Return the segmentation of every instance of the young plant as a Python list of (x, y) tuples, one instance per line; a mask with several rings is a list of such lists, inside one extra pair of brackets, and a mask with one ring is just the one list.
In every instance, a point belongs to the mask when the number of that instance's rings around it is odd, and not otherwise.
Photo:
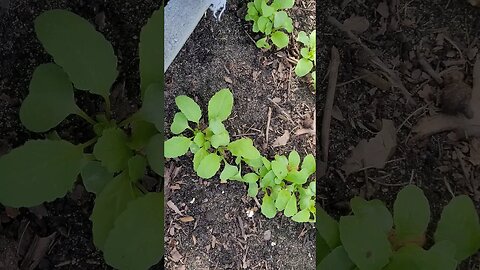
[[(44, 48), (53, 58), (54, 62), (39, 65), (34, 71), (29, 87), (29, 93), (20, 107), (20, 118), (25, 127), (34, 132), (42, 133), (50, 131), (71, 114), (79, 116), (92, 125), (95, 135), (92, 139), (82, 144), (76, 145), (61, 139), (56, 132), (48, 134), (45, 139), (31, 140), (0, 158), (0, 204), (12, 207), (31, 207), (63, 197), (72, 187), (80, 174), (87, 191), (97, 194), (92, 215), (94, 244), (103, 251), (106, 262), (117, 269), (147, 269), (160, 260), (163, 254), (163, 193), (147, 193), (139, 182), (149, 167), (159, 175), (163, 175), (163, 137), (161, 133), (163, 129), (163, 55), (162, 46), (163, 10), (155, 11), (140, 33), (140, 68), (142, 107), (137, 113), (120, 123), (111, 117), (110, 106), (110, 89), (117, 77), (117, 59), (110, 43), (86, 20), (71, 12), (63, 10), (51, 10), (43, 13), (35, 19), (35, 31)], [(93, 119), (75, 103), (74, 90), (83, 91), (103, 97), (105, 104), (105, 112), (99, 114)]]
[[(248, 138), (243, 138), (230, 142), (230, 136), (223, 123), (230, 116), (233, 106), (233, 96), (229, 89), (222, 89), (213, 96), (208, 104), (208, 124), (201, 123), (202, 113), (200, 107), (194, 100), (186, 96), (178, 96), (175, 101), (180, 112), (176, 113), (170, 129), (172, 133), (177, 135), (165, 141), (164, 152), (166, 158), (174, 158), (185, 155), (190, 151), (193, 155), (193, 168), (199, 177), (209, 179), (218, 174), (223, 162), (223, 169), (219, 176), (222, 183), (232, 180), (248, 183), (248, 196), (256, 197), (260, 188), (264, 194), (261, 212), (268, 218), (273, 218), (278, 211), (284, 211), (285, 215), (298, 222), (311, 222), (315, 220), (315, 179), (307, 185), (307, 181), (315, 171), (315, 158), (311, 155), (305, 156), (300, 170), (300, 155), (295, 151), (291, 152), (288, 159), (284, 156), (276, 156), (272, 162), (262, 156), (253, 144), (252, 140)], [(249, 171), (243, 175), (242, 168)], [(196, 124), (192, 129), (189, 122)], [(185, 132), (190, 134), (186, 136), (180, 134)]]
[(473, 203), (469, 197), (465, 195), (455, 197), (444, 209), (434, 235), (434, 245), (425, 250), (426, 234), (430, 219), (430, 211), (429, 204), (421, 189), (411, 184), (400, 191), (394, 204), (394, 213), (393, 217), (381, 201), (377, 200), (367, 201), (358, 197), (352, 198), (351, 203), (353, 215), (341, 217), (339, 222), (329, 217), (323, 209), (319, 208), (319, 217), (317, 221), (317, 258), (320, 270), (336, 269), (341, 270), (365, 269), (378, 270), (403, 270), (408, 269), (431, 270), (455, 270), (461, 262), (477, 252), (480, 247), (480, 225), (478, 215)]
[(297, 39), (303, 46), (300, 51), (301, 57), (298, 62), (295, 68), (295, 72), (297, 76), (302, 77), (310, 73), (311, 72), (312, 81), (315, 89), (316, 87), (316, 74), (315, 70), (316, 62), (316, 29), (308, 35), (303, 31), (299, 32)]
[(278, 49), (280, 49), (287, 47), (289, 43), (289, 35), (286, 33), (292, 33), (293, 29), (293, 25), (292, 20), (285, 11), (285, 10), (293, 7), (295, 0), (273, 0), (272, 4), (269, 0), (255, 0), (247, 4), (247, 14), (244, 19), (247, 21), (253, 21), (253, 32), (257, 33), (259, 32), (265, 35), (255, 43), (258, 48), (271, 49), (270, 39)]

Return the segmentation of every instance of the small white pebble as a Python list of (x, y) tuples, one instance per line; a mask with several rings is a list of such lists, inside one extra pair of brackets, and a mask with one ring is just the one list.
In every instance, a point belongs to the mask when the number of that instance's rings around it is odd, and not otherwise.
[(276, 246), (276, 242), (271, 242), (271, 246), (274, 247), (272, 246)]
[(223, 195), (225, 193), (223, 189), (222, 192)]
[(195, 201), (195, 198), (193, 198), (190, 202), (192, 205)]
[(254, 213), (254, 211), (253, 211), (249, 209), (249, 210), (246, 211), (247, 215), (249, 218), (253, 217)]

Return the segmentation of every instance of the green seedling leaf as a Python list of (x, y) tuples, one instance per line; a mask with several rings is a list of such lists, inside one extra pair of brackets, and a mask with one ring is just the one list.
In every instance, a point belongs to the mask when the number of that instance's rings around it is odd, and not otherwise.
[(309, 222), (310, 220), (310, 213), (309, 209), (304, 209), (296, 213), (292, 218), (292, 220), (296, 222)]
[(421, 189), (413, 185), (409, 185), (400, 191), (397, 196), (394, 206), (394, 218), (396, 237), (399, 241), (406, 242), (418, 239), (423, 239), (429, 223), (430, 217), (430, 210), (428, 201)]
[(243, 181), (249, 183), (256, 183), (258, 181), (259, 177), (257, 174), (253, 173), (249, 173), (243, 176)]
[(248, 20), (246, 16), (245, 20), (249, 21), (250, 20), (255, 20), (255, 18), (258, 18), (258, 10), (256, 8), (254, 3), (252, 2), (251, 2), (247, 4), (248, 11), (247, 9), (247, 15), (249, 15)]
[(272, 8), (273, 7), (278, 10), (279, 9), (289, 9), (293, 7), (295, 2), (295, 0), (274, 0), (272, 4)]
[(291, 217), (295, 215), (298, 211), (297, 206), (297, 202), (295, 194), (292, 194), (289, 199), (285, 207), (284, 213), (286, 217)]
[(230, 142), (230, 137), (228, 133), (226, 131), (222, 133), (217, 135), (213, 135), (211, 139), (211, 143), (212, 147), (217, 148), (221, 146), (227, 146)]
[(223, 121), (227, 120), (230, 115), (232, 111), (233, 105), (233, 95), (229, 89), (226, 88), (221, 90), (214, 94), (210, 100), (208, 104), (208, 116), (209, 122), (214, 120), (219, 121)]
[[(323, 260), (326, 257), (331, 253), (331, 251), (329, 247), (326, 243), (324, 239), (317, 233), (316, 236), (316, 263), (317, 267)], [(324, 269), (322, 268), (317, 268), (320, 269)], [(336, 269), (338, 268), (333, 268)]]
[(303, 170), (299, 171), (292, 171), (288, 172), (284, 179), (295, 184), (303, 184), (307, 182), (309, 176), (306, 172), (306, 170)]
[(259, 17), (257, 21), (258, 29), (261, 31), (259, 32), (265, 33), (266, 27), (268, 22), (272, 23), (271, 22), (269, 18), (265, 16), (261, 16), (263, 17)]
[(360, 217), (373, 222), (385, 233), (389, 233), (393, 225), (393, 219), (390, 212), (386, 207), (382, 201), (375, 199), (376, 200), (367, 201), (362, 198), (358, 197), (354, 197), (350, 202), (353, 211), (356, 216)]
[(256, 46), (259, 48), (267, 49), (267, 50), (271, 48), (271, 45), (268, 43), (267, 38), (268, 37), (265, 37), (260, 39), (256, 42)]
[(443, 211), (435, 233), (435, 242), (445, 241), (449, 241), (454, 244), (456, 248), (455, 257), (458, 261), (462, 261), (472, 255), (480, 249), (480, 227), (478, 214), (473, 203), (469, 197), (465, 195), (461, 195), (456, 197), (445, 207)]
[(340, 246), (336, 248), (322, 260), (320, 262), (318, 270), (328, 270), (332, 269), (339, 270), (353, 270), (355, 269), (355, 265), (351, 260), (345, 250), (343, 246)]
[(151, 123), (144, 121), (136, 121), (132, 123), (131, 128), (131, 135), (129, 139), (128, 146), (133, 150), (139, 151), (145, 147), (153, 136), (158, 133), (158, 131), (155, 126)]
[(104, 252), (104, 246), (110, 232), (114, 228), (114, 223), (117, 218), (125, 209), (128, 203), (134, 199), (134, 193), (127, 173), (124, 172), (116, 177), (105, 186), (103, 190), (96, 198), (94, 207), (90, 218), (93, 224), (93, 240), (96, 247)]
[(20, 119), (25, 126), (30, 130), (36, 132), (45, 132), (61, 123), (68, 115), (78, 112), (78, 108), (75, 103), (74, 96), (73, 87), (67, 75), (60, 67), (52, 63), (39, 65), (35, 70), (29, 88), (29, 94), (23, 102), (20, 108)]
[(113, 173), (118, 172), (123, 169), (127, 168), (128, 161), (133, 154), (127, 145), (127, 136), (124, 131), (118, 128), (105, 129), (102, 136), (98, 140), (94, 147), (93, 152), (94, 156), (102, 163), (102, 166), (106, 167), (108, 171)]
[(178, 137), (173, 137), (164, 142), (164, 154), (166, 158), (175, 158), (186, 154), (188, 151), (192, 142), (190, 139), (183, 136), (176, 136)]
[(436, 252), (433, 250), (427, 251), (414, 245), (404, 247), (399, 250), (392, 256), (391, 261), (385, 269), (388, 270), (402, 270), (407, 269), (430, 270), (434, 269), (437, 270), (455, 270), (457, 266), (456, 262), (453, 258), (452, 254), (444, 254)]
[(145, 149), (145, 153), (147, 158), (148, 163), (150, 167), (154, 172), (160, 176), (164, 176), (164, 158), (163, 154), (164, 146), (163, 135), (161, 134), (156, 134), (158, 135), (152, 136)]
[(369, 219), (365, 216), (344, 216), (340, 218), (339, 228), (341, 241), (348, 255), (358, 268), (363, 270), (376, 269), (381, 269), (388, 264), (392, 252), (387, 235), (374, 220)]
[(269, 171), (260, 181), (260, 187), (262, 188), (269, 187), (273, 187), (274, 185), (275, 173), (273, 171)]
[(297, 151), (293, 150), (294, 151), (291, 151), (288, 157), (288, 163), (289, 171), (295, 170), (294, 171), (298, 170), (298, 168), (300, 164), (300, 156)]
[(140, 32), (139, 55), (139, 63), (141, 87), (141, 96), (144, 97), (145, 90), (152, 84), (163, 84), (164, 73), (162, 69), (164, 64), (163, 59), (164, 59), (163, 42), (163, 26), (164, 28), (163, 19), (164, 17), (162, 8), (154, 12)]
[(226, 129), (224, 125), (221, 121), (217, 120), (213, 120), (209, 122), (209, 128), (211, 132), (213, 132), (214, 136), (216, 134), (220, 134), (226, 132)]
[(301, 58), (298, 62), (295, 68), (295, 74), (300, 77), (302, 77), (306, 75), (312, 70), (313, 66), (313, 62), (305, 58)]
[(304, 159), (302, 165), (302, 170), (306, 170), (309, 176), (310, 175), (316, 172), (316, 163), (315, 158), (312, 154), (308, 154)]
[(288, 45), (289, 41), (289, 36), (283, 32), (281, 31), (276, 31), (272, 33), (271, 38), (272, 41), (276, 46), (279, 49), (285, 48)]
[(172, 133), (177, 135), (181, 133), (186, 130), (189, 126), (188, 124), (188, 120), (183, 113), (179, 112), (175, 114), (173, 122), (170, 128)]
[(35, 31), (44, 48), (49, 54), (53, 56), (55, 63), (62, 67), (69, 77), (77, 89), (86, 90), (104, 97), (108, 98), (110, 88), (118, 75), (117, 66), (117, 59), (110, 43), (87, 21), (74, 13), (64, 10), (55, 9), (44, 12), (35, 19)]
[(276, 199), (275, 202), (275, 206), (279, 211), (283, 211), (291, 197), (291, 193), (290, 191), (286, 189), (282, 189), (278, 194)]
[(320, 207), (317, 210), (318, 219), (317, 224), (317, 234), (321, 236), (332, 250), (340, 245), (339, 227), (338, 222), (331, 217)]
[(124, 212), (119, 215), (105, 243), (104, 254), (106, 262), (110, 265), (118, 269), (148, 269), (155, 264), (158, 263), (163, 255), (164, 249), (163, 229), (164, 227), (164, 201), (162, 193), (149, 193), (144, 196), (130, 202)]
[(292, 20), (285, 11), (280, 11), (275, 13), (274, 22), (273, 26), (274, 26), (275, 29), (279, 29), (283, 28), (283, 29), (287, 30), (288, 33), (291, 33), (293, 30), (293, 25)]
[[(140, 179), (145, 175), (147, 165), (147, 161), (144, 156), (138, 155), (134, 156), (128, 160), (128, 169), (129, 177), (132, 182), (135, 182)], [(161, 156), (161, 154), (158, 155)]]
[(146, 90), (145, 89), (144, 98), (141, 109), (139, 110), (138, 114), (142, 119), (155, 125), (158, 131), (163, 132), (164, 118), (163, 107), (164, 101), (163, 84), (159, 84), (155, 83), (156, 84), (150, 84)]
[(49, 202), (57, 198), (62, 197), (71, 189), (79, 174), (86, 162), (84, 157), (82, 148), (65, 141), (36, 140), (32, 140), (6, 154), (0, 157), (0, 203), (6, 206), (13, 207), (31, 207), (36, 206), (46, 201)]
[(262, 3), (267, 0), (254, 0), (254, 5), (256, 9), (256, 10), (261, 11), (262, 9)]
[(276, 10), (272, 7), (268, 5), (266, 1), (262, 1), (261, 6), (261, 10), (262, 16), (267, 17), (269, 17), (273, 15), (275, 11)]
[(220, 175), (221, 182), (224, 183), (228, 180), (232, 179), (234, 176), (238, 174), (238, 172), (239, 172), (237, 167), (229, 164), (225, 162), (225, 165), (223, 170)]
[(198, 166), (199, 168), (200, 162), (210, 153), (204, 148), (200, 148), (199, 150), (195, 152), (193, 160), (194, 170), (196, 173), (198, 170)]
[(203, 132), (197, 132), (194, 137), (194, 142), (198, 147), (202, 147), (204, 145), (205, 141), (205, 134), (204, 136)]
[(266, 192), (265, 195), (264, 195), (261, 207), (261, 213), (268, 218), (272, 218), (276, 216), (277, 211), (273, 200)]
[(282, 180), (287, 176), (288, 172), (288, 162), (286, 165), (283, 161), (279, 160), (276, 159), (271, 162), (271, 166), (273, 171), (279, 180)]
[(271, 34), (273, 29), (273, 23), (270, 21), (268, 21), (265, 27), (265, 32), (264, 32), (267, 36)]
[(301, 48), (300, 53), (302, 57), (307, 59), (310, 60), (310, 54), (309, 56), (310, 50), (308, 48), (304, 47), (305, 48)]
[(310, 39), (304, 31), (300, 31), (297, 38), (297, 41), (301, 42), (302, 44), (308, 47), (310, 43)]
[(105, 167), (103, 167), (99, 161), (89, 161), (83, 168), (81, 172), (82, 181), (87, 191), (99, 195), (104, 188), (106, 184), (113, 180), (113, 174), (107, 171)]
[(251, 183), (249, 183), (248, 186), (248, 196), (252, 197), (256, 197), (258, 193), (258, 184), (255, 182)]
[(267, 159), (264, 157), (261, 158), (263, 164), (267, 170), (271, 170), (271, 162)]
[(201, 117), (201, 110), (199, 106), (194, 100), (187, 96), (182, 95), (177, 97), (176, 97), (175, 101), (177, 106), (180, 110), (186, 117), (189, 121), (194, 122), (198, 124)]
[(197, 173), (199, 177), (206, 179), (210, 179), (211, 178), (216, 174), (220, 167), (222, 159), (221, 157), (214, 153), (210, 153), (212, 154), (209, 154), (201, 160), (199, 165), (197, 169)]
[(261, 158), (260, 152), (253, 146), (253, 142), (251, 139), (247, 138), (243, 138), (237, 140), (230, 143), (227, 148), (232, 154), (233, 155), (237, 157), (242, 157), (246, 159), (250, 159), (252, 160)]

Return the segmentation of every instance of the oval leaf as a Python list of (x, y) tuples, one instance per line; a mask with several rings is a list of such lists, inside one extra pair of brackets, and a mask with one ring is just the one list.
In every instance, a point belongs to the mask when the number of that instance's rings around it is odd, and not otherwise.
[(295, 74), (300, 77), (302, 77), (306, 75), (311, 71), (313, 67), (313, 63), (309, 60), (305, 58), (301, 58), (298, 62), (295, 68)]
[(271, 35), (271, 39), (273, 43), (277, 46), (277, 48), (281, 49), (287, 46), (289, 42), (289, 36), (283, 32), (281, 31), (276, 31)]
[(322, 260), (321, 261), (318, 267), (320, 267), (317, 269), (324, 270), (334, 269), (337, 270), (350, 270), (354, 269), (355, 265), (350, 259), (344, 248), (340, 246), (336, 248)]
[(97, 161), (89, 161), (84, 167), (81, 172), (82, 181), (87, 191), (98, 195), (102, 191), (106, 184), (113, 180), (113, 174), (107, 171), (107, 169), (101, 165), (101, 162)]
[[(147, 160), (143, 156), (139, 155), (134, 156), (128, 160), (128, 169), (129, 177), (132, 182), (135, 182), (143, 177), (145, 173), (147, 164)], [(158, 155), (161, 156), (161, 153)]]
[(226, 180), (232, 179), (238, 172), (238, 168), (235, 166), (225, 163), (224, 169), (223, 170), (220, 175), (220, 178), (222, 182), (226, 182)]
[(275, 207), (273, 199), (267, 194), (265, 194), (263, 198), (262, 204), (261, 207), (261, 213), (268, 218), (272, 218), (276, 215), (277, 211)]
[(167, 158), (173, 158), (181, 156), (186, 154), (188, 151), (192, 142), (190, 139), (183, 136), (176, 136), (178, 137), (173, 137), (166, 141), (165, 140), (164, 147), (164, 156)]
[(428, 201), (421, 189), (413, 185), (409, 185), (401, 190), (398, 194), (394, 206), (394, 218), (396, 237), (401, 241), (408, 241), (417, 238), (423, 238), (428, 226), (430, 219), (430, 210)]
[(286, 205), (284, 212), (285, 216), (290, 217), (294, 216), (298, 212), (297, 205), (297, 200), (295, 194), (292, 194), (289, 199)]
[(20, 109), (20, 118), (23, 124), (30, 130), (36, 132), (45, 132), (56, 126), (69, 115), (76, 112), (77, 108), (74, 97), (73, 87), (66, 73), (58, 66), (52, 63), (39, 65), (35, 70), (29, 88), (29, 94), (23, 102)]
[(118, 269), (147, 269), (151, 266), (159, 262), (163, 254), (163, 249), (164, 243), (163, 234), (164, 220), (163, 216), (164, 212), (163, 206), (164, 206), (163, 194), (159, 193), (149, 193), (144, 196), (130, 202), (124, 212), (119, 215), (105, 243), (104, 254), (106, 262), (110, 265)]
[(45, 50), (54, 58), (55, 62), (63, 68), (77, 89), (86, 90), (107, 98), (109, 94), (110, 88), (118, 75), (117, 68), (117, 59), (110, 43), (87, 21), (81, 17), (69, 11), (56, 9), (44, 12), (35, 19), (35, 31)]
[(144, 95), (144, 99), (141, 108), (138, 113), (141, 118), (146, 121), (154, 124), (158, 131), (163, 132), (164, 118), (164, 109), (163, 111), (164, 97), (163, 84), (151, 84), (146, 90)]
[(177, 106), (186, 117), (188, 120), (194, 122), (198, 124), (201, 117), (201, 110), (198, 104), (191, 98), (187, 96), (182, 95), (177, 97), (176, 96), (175, 101)]
[(72, 187), (85, 162), (82, 148), (65, 141), (36, 140), (32, 140), (6, 154), (0, 158), (0, 203), (6, 206), (15, 207), (32, 207), (40, 204), (46, 201), (48, 202), (65, 195)]
[(151, 169), (156, 173), (161, 176), (165, 175), (164, 174), (164, 168), (163, 147), (164, 147), (163, 136), (162, 134), (157, 134), (151, 138), (145, 150), (145, 151), (147, 158), (148, 163)]
[(221, 157), (214, 153), (211, 153), (206, 156), (201, 160), (199, 165), (197, 169), (197, 173), (199, 177), (206, 179), (210, 179), (212, 177), (216, 174), (220, 167), (220, 163), (222, 159)]
[(260, 152), (253, 146), (253, 141), (249, 138), (243, 138), (232, 142), (227, 146), (228, 150), (235, 156), (253, 160), (261, 158)]
[(128, 161), (132, 155), (132, 152), (127, 145), (127, 136), (124, 131), (118, 128), (111, 128), (103, 131), (102, 136), (98, 140), (93, 149), (93, 153), (98, 160), (102, 162), (102, 166), (106, 167), (108, 171), (114, 173), (126, 168)]
[(188, 122), (188, 120), (183, 113), (179, 112), (175, 114), (173, 122), (170, 128), (172, 133), (175, 134), (179, 134), (189, 127)]

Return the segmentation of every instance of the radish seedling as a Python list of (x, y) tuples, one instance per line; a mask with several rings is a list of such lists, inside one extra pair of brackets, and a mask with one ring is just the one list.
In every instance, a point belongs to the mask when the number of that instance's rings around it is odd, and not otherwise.
[(315, 71), (316, 61), (316, 31), (314, 30), (308, 35), (303, 31), (299, 32), (297, 39), (297, 41), (303, 44), (303, 46), (300, 51), (301, 58), (299, 59), (295, 68), (295, 72), (297, 76), (302, 77), (310, 73), (311, 72), (312, 81), (315, 89), (316, 87), (316, 75)]

